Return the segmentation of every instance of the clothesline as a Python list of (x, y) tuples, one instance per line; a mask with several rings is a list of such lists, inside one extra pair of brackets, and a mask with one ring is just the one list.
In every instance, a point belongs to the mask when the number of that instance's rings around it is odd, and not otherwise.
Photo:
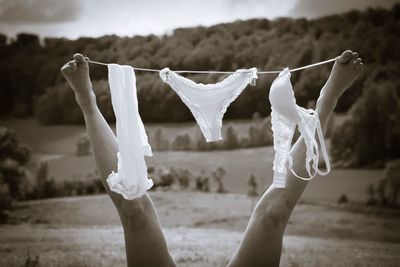
[[(235, 72), (233, 71), (210, 71), (188, 70), (176, 70), (173, 72), (178, 73), (188, 73), (209, 74), (231, 74)], [(325, 64), (335, 61), (338, 58), (336, 57), (328, 60), (315, 63), (304, 66), (298, 67), (299, 68), (290, 69), (290, 72), (294, 72), (305, 69)], [(162, 71), (158, 69), (144, 68), (134, 67), (133, 66), (134, 70), (152, 72), (159, 72)], [(276, 70), (271, 71), (257, 71), (257, 74), (278, 74), (282, 71), (280, 70)], [(86, 57), (89, 63), (100, 65), (108, 66), (110, 64), (91, 60), (90, 59)]]

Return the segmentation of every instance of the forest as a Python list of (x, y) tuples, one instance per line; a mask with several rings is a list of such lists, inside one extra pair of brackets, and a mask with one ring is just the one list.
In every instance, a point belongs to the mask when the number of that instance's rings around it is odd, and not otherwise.
[[(112, 35), (95, 38), (82, 37), (76, 40), (60, 38), (40, 38), (34, 34), (22, 33), (10, 40), (4, 34), (0, 35), (0, 119), (34, 117), (44, 125), (67, 124), (83, 124), (83, 118), (75, 102), (74, 96), (60, 73), (61, 66), (72, 58), (73, 53), (80, 52), (94, 60), (109, 63), (128, 64), (137, 67), (162, 69), (160, 68), (199, 70), (234, 70), (240, 68), (256, 67), (260, 70), (279, 70), (287, 66), (292, 68), (332, 58), (349, 49), (359, 52), (365, 65), (363, 74), (341, 99), (335, 112), (350, 114), (348, 120), (332, 134), (332, 142), (336, 144), (331, 152), (336, 161), (344, 161), (343, 165), (356, 166), (382, 165), (382, 162), (400, 157), (400, 82), (398, 78), (400, 71), (400, 5), (396, 5), (390, 10), (371, 8), (365, 11), (354, 11), (311, 20), (303, 19), (279, 18), (274, 20), (256, 19), (220, 24), (209, 27), (178, 28), (170, 34), (161, 36), (154, 35), (127, 37)], [(163, 83), (157, 74), (136, 71), (140, 114), (144, 122), (180, 122), (193, 121), (192, 115), (173, 90)], [(269, 86), (276, 75), (260, 75), (255, 87), (248, 87), (229, 108), (224, 119), (250, 119), (256, 112), (263, 117), (269, 116), (270, 106), (268, 99)], [(294, 73), (292, 79), (298, 105), (304, 106), (317, 98), (320, 90), (328, 76), (330, 64)], [(91, 76), (100, 109), (109, 122), (115, 121), (112, 109), (107, 79), (107, 67), (91, 64)], [(221, 75), (187, 75), (198, 82), (209, 83), (224, 79)]]

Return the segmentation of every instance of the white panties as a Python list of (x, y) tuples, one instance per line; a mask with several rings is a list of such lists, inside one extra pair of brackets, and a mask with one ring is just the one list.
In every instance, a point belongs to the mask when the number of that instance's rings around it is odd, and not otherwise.
[(160, 73), (161, 79), (172, 87), (172, 88), (191, 111), (205, 137), (207, 142), (217, 141), (222, 139), (221, 132), (223, 117), (228, 107), (240, 94), (251, 81), (257, 78), (257, 68), (245, 69), (239, 69), (225, 79), (215, 84), (208, 84), (196, 83), (191, 80), (181, 76), (165, 67)]
[[(285, 68), (274, 81), (271, 86), (269, 97), (271, 104), (272, 111), (271, 116), (274, 144), (275, 156), (273, 164), (274, 176), (273, 181), (273, 185), (279, 188), (285, 188), (286, 182), (287, 168), (297, 177), (304, 180), (309, 180), (315, 177), (316, 174), (325, 175), (330, 172), (330, 164), (318, 115), (313, 109), (305, 109), (297, 105), (295, 99), (292, 85), (290, 81), (291, 74), (288, 68)], [(293, 162), (291, 145), (296, 125), (297, 125), (300, 133), (304, 140), (306, 147), (306, 169), (309, 177), (302, 177), (296, 174), (293, 169)], [(325, 172), (318, 169), (319, 157), (319, 146), (316, 140), (315, 133), (317, 133), (321, 148), (321, 151), (324, 158), (327, 169)], [(312, 163), (311, 167), (315, 170), (311, 174), (310, 165)]]
[(116, 129), (117, 141), (119, 150), (118, 155), (118, 173), (113, 172), (107, 177), (107, 182), (111, 190), (122, 195), (126, 199), (132, 199), (140, 197), (153, 185), (152, 179), (148, 179), (147, 172), (147, 167), (143, 156), (152, 156), (152, 151), (145, 131), (144, 126), (138, 111), (138, 105), (135, 75), (132, 66), (121, 66), (117, 64), (108, 64), (108, 73), (109, 85), (111, 93), (112, 104), (116, 119)]

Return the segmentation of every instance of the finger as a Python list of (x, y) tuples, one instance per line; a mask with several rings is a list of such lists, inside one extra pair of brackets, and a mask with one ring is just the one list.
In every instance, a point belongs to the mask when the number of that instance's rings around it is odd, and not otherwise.
[(347, 50), (343, 52), (341, 56), (340, 55), (337, 61), (339, 63), (344, 64), (348, 63), (351, 58), (352, 58), (353, 52), (351, 50)]
[(86, 61), (83, 55), (79, 53), (77, 53), (73, 55), (73, 57), (77, 65), (85, 64), (86, 62)]
[(362, 59), (360, 58), (358, 58), (352, 62), (355, 64), (359, 64), (362, 63)]

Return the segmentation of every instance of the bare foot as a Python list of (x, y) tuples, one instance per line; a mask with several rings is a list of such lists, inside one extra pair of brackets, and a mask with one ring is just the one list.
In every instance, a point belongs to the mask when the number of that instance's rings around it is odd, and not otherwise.
[(79, 105), (86, 105), (92, 102), (94, 98), (94, 94), (92, 88), (92, 84), (89, 75), (89, 66), (87, 61), (82, 54), (77, 53), (73, 55), (74, 60), (68, 62), (61, 68), (61, 72), (68, 82), (74, 91)]
[(358, 53), (348, 50), (344, 52), (337, 58), (326, 84), (321, 92), (321, 96), (326, 95), (333, 97), (337, 100), (352, 84), (361, 73), (363, 69), (363, 64), (361, 58), (358, 57)]

